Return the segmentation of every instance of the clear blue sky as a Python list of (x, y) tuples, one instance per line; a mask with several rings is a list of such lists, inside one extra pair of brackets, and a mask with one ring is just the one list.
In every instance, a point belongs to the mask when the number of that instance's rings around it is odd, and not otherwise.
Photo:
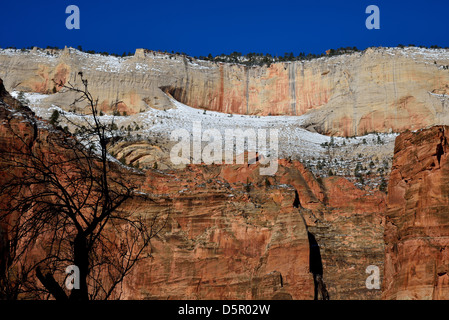
[[(398, 0), (355, 0), (345, 1), (311, 0), (307, 1), (267, 0), (180, 1), (176, 0), (142, 1), (125, 0), (93, 1), (59, 0), (55, 1), (3, 1), (1, 6), (0, 33), (0, 47), (56, 46), (60, 47), (81, 45), (84, 50), (106, 51), (113, 53), (134, 52), (135, 48), (146, 48), (154, 50), (184, 52), (192, 56), (237, 52), (258, 52), (282, 55), (287, 52), (321, 53), (330, 48), (353, 46), (363, 49), (370, 46), (394, 46), (398, 44), (435, 45), (449, 48), (449, 0), (408, 1)], [(380, 30), (368, 30), (365, 26), (366, 15), (365, 10), (370, 3), (380, 7)], [(79, 6), (81, 22), (80, 30), (68, 30), (65, 26), (67, 15), (64, 10), (71, 4)]]

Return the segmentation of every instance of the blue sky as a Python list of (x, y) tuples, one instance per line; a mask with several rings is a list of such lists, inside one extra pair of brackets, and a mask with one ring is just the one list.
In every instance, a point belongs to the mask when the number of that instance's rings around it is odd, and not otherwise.
[[(434, 45), (449, 47), (449, 0), (406, 1), (392, 0), (386, 1), (370, 0), (330, 1), (326, 0), (292, 1), (287, 0), (269, 1), (262, 0), (190, 1), (139, 1), (127, 0), (91, 1), (5, 1), (2, 5), (2, 18), (0, 22), (0, 47), (56, 46), (60, 47), (81, 45), (84, 50), (106, 51), (113, 53), (134, 52), (135, 48), (146, 48), (154, 50), (184, 52), (192, 56), (237, 52), (258, 52), (282, 55), (286, 52), (292, 52), (296, 55), (301, 52), (321, 53), (330, 48), (353, 46), (363, 49), (370, 46), (395, 46), (399, 44)], [(365, 26), (365, 21), (368, 16), (365, 12), (366, 7), (373, 4), (380, 8), (380, 30), (368, 30)], [(80, 10), (80, 30), (68, 30), (65, 26), (66, 19), (69, 15), (65, 13), (66, 6), (76, 4)]]

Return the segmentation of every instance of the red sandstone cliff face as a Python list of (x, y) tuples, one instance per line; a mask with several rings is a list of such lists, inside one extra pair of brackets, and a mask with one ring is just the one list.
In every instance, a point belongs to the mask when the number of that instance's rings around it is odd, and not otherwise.
[[(95, 163), (99, 158), (76, 157), (77, 146), (72, 143), (76, 138), (60, 128), (56, 128), (47, 122), (36, 118), (31, 110), (13, 99), (4, 89), (0, 80), (0, 207), (1, 211), (0, 224), (0, 298), (17, 299), (44, 299), (48, 296), (40, 290), (34, 290), (34, 286), (39, 287), (40, 283), (37, 279), (37, 265), (44, 273), (50, 262), (41, 259), (54, 257), (51, 250), (56, 247), (57, 264), (63, 261), (62, 269), (57, 266), (53, 274), (56, 280), (63, 286), (65, 276), (64, 271), (70, 262), (76, 260), (76, 254), (71, 249), (76, 238), (73, 234), (75, 224), (64, 222), (62, 229), (52, 219), (59, 220), (64, 214), (60, 212), (62, 205), (58, 202), (61, 197), (57, 194), (60, 185), (73, 205), (72, 209), (92, 199), (96, 199), (95, 188), (84, 180), (79, 185), (76, 181), (80, 176), (85, 177), (86, 172), (99, 170)], [(120, 228), (105, 227), (102, 232), (108, 240), (108, 249), (113, 253), (108, 256), (113, 259), (122, 253), (120, 247), (123, 239), (129, 238), (126, 233), (120, 232)], [(115, 179), (114, 175), (138, 176), (135, 172), (125, 169), (116, 163), (108, 163), (111, 170), (110, 178)], [(84, 215), (82, 221), (88, 224), (87, 210), (75, 208)], [(77, 194), (88, 193), (87, 200), (80, 200)], [(117, 190), (117, 184), (108, 183), (110, 190)], [(57, 184), (51, 184), (50, 179), (58, 179)], [(110, 275), (111, 267), (103, 272)], [(135, 199), (140, 200), (144, 196), (138, 195)], [(96, 273), (95, 266), (92, 266), (92, 273)], [(41, 212), (47, 214), (46, 218), (42, 217)], [(87, 164), (87, 159), (94, 160)], [(63, 241), (69, 242), (68, 247)], [(91, 179), (96, 179), (93, 173)], [(149, 215), (144, 218), (152, 219)], [(50, 202), (50, 207), (45, 206)]]
[[(190, 166), (184, 171), (148, 171), (139, 190), (149, 193), (156, 200), (151, 206), (139, 207), (140, 213), (170, 212), (169, 223), (163, 233), (153, 241), (152, 258), (139, 264), (125, 283), (123, 297), (137, 299), (143, 298), (240, 299), (313, 299), (316, 275), (323, 279), (330, 299), (374, 299), (382, 297), (379, 290), (368, 290), (365, 286), (366, 266), (375, 265), (383, 269), (383, 299), (445, 299), (449, 295), (448, 260), (448, 221), (446, 215), (448, 201), (447, 126), (439, 126), (424, 130), (404, 133), (396, 139), (395, 157), (388, 189), (388, 199), (381, 193), (368, 194), (341, 177), (324, 178), (321, 183), (298, 162), (281, 161), (278, 173), (273, 177), (260, 177), (257, 166)], [(352, 110), (361, 111), (356, 117), (340, 111), (321, 124), (323, 132), (341, 130), (346, 134), (379, 128), (393, 127), (399, 130), (407, 128), (412, 120), (418, 127), (433, 122), (429, 115), (440, 117), (441, 111), (427, 112), (419, 106), (427, 102), (434, 107), (432, 94), (447, 94), (447, 75), (439, 71), (428, 87), (427, 99), (423, 95), (411, 96), (406, 91), (386, 89), (395, 98), (384, 105), (399, 107), (394, 115), (376, 105), (376, 111), (351, 106)], [(279, 69), (282, 63), (270, 67), (268, 76), (263, 72), (254, 75), (255, 79), (264, 83), (257, 87), (248, 82), (248, 98), (271, 105), (268, 112), (281, 113), (293, 106), (292, 101), (284, 99), (294, 87), (279, 74), (297, 71)], [(241, 112), (243, 85), (230, 90), (228, 84), (208, 85), (207, 89), (214, 88), (204, 101), (194, 101), (202, 89), (181, 77), (166, 90), (191, 85), (188, 91), (170, 92), (180, 99), (199, 107), (206, 101), (213, 107), (227, 105), (224, 112)], [(386, 82), (394, 86), (412, 76), (420, 83), (436, 66), (423, 65), (416, 75), (409, 61), (400, 58), (371, 67), (372, 73), (357, 75), (381, 83)], [(295, 95), (311, 103), (304, 105), (294, 105), (302, 113), (329, 100), (328, 91), (322, 84), (310, 84), (311, 95), (302, 96), (295, 87)], [(49, 78), (44, 67), (43, 76), (27, 84), (34, 90), (49, 92)], [(347, 82), (340, 81), (337, 87), (355, 97), (353, 85), (360, 82), (349, 71)], [(71, 69), (58, 64), (51, 77), (66, 79)], [(381, 104), (379, 87), (370, 87), (372, 92), (361, 98), (367, 104), (370, 97)], [(30, 135), (33, 129), (16, 118), (15, 124), (24, 135)], [(13, 107), (20, 107), (4, 90), (0, 84), (2, 99)], [(233, 71), (221, 70), (219, 78), (237, 80)], [(12, 137), (4, 134), (0, 137), (2, 144), (12, 143)], [(397, 79), (398, 63), (403, 71), (399, 83)], [(133, 211), (138, 203), (128, 202), (126, 207)], [(247, 104), (249, 112), (264, 114)], [(446, 100), (438, 98), (439, 107), (444, 108)], [(321, 77), (333, 76), (318, 69)], [(132, 98), (139, 102), (142, 97), (133, 93)], [(5, 250), (4, 232), (0, 252)], [(43, 83), (42, 89), (31, 87)], [(190, 71), (201, 75), (200, 70)]]
[(381, 282), (383, 277), (384, 249), (384, 243), (382, 235), (384, 230), (383, 214), (385, 209), (385, 194), (378, 192), (371, 195), (357, 188), (345, 179), (340, 177), (330, 177), (323, 180), (326, 193), (325, 207), (321, 210), (313, 212), (305, 212), (306, 219), (309, 231), (313, 234), (320, 248), (325, 281), (331, 299), (380, 299), (382, 290), (366, 289), (366, 268), (371, 265), (379, 267)]
[[(259, 165), (190, 165), (185, 170), (171, 171), (148, 170), (145, 176), (135, 175), (140, 191), (149, 195), (154, 201), (150, 203), (140, 203), (138, 197), (126, 203), (124, 209), (150, 216), (155, 213), (169, 214), (169, 221), (165, 229), (152, 241), (151, 258), (141, 261), (124, 283), (122, 298), (135, 299), (311, 299), (328, 295), (330, 299), (374, 299), (380, 297), (380, 291), (365, 288), (366, 266), (374, 264), (383, 267), (383, 223), (381, 218), (385, 202), (383, 193), (368, 194), (356, 188), (344, 178), (332, 177), (319, 181), (298, 161), (280, 160), (278, 173), (274, 177), (259, 176)], [(13, 117), (4, 109), (10, 121), (23, 136), (31, 136), (34, 129), (21, 119)], [(0, 133), (0, 144), (14, 143), (14, 139), (3, 129)], [(45, 149), (46, 139), (42, 138), (37, 146)], [(315, 287), (324, 282), (325, 288), (317, 293)], [(52, 134), (41, 128), (43, 137)]]
[[(298, 162), (281, 160), (278, 173), (272, 177), (259, 176), (257, 165), (190, 166), (184, 171), (172, 171), (164, 173), (147, 172), (147, 179), (142, 185), (142, 191), (169, 198), (162, 210), (170, 210), (170, 222), (165, 233), (153, 242), (154, 250), (153, 259), (140, 265), (128, 280), (125, 291), (127, 297), (147, 298), (198, 299), (314, 299), (315, 293), (313, 279), (323, 278), (329, 299), (380, 299), (380, 290), (369, 290), (365, 287), (366, 267), (373, 264), (383, 267), (383, 226), (381, 216), (385, 206), (384, 194), (367, 195), (343, 178), (331, 177), (321, 184)], [(321, 298), (323, 293), (317, 292), (316, 297)]]
[[(230, 299), (249, 299), (253, 298), (274, 299), (312, 299), (314, 290), (313, 277), (309, 270), (309, 243), (306, 225), (294, 205), (295, 193), (293, 188), (286, 186), (250, 191), (247, 185), (240, 184), (236, 190), (219, 179), (214, 179), (214, 171), (220, 168), (198, 167), (189, 172), (160, 173), (150, 171), (146, 180), (141, 182), (141, 191), (150, 193), (155, 202), (141, 201), (139, 197), (134, 197), (126, 203), (122, 209), (135, 213), (142, 213), (149, 218), (154, 214), (170, 214), (170, 220), (165, 230), (152, 242), (151, 253), (153, 258), (142, 261), (127, 282), (133, 284), (126, 288), (122, 297), (133, 299), (149, 298), (166, 299)], [(38, 136), (32, 147), (46, 153), (47, 142), (56, 136), (58, 132), (49, 125), (36, 127), (20, 113), (14, 113), (11, 106), (1, 104), (0, 143), (4, 149), (13, 146), (18, 138), (31, 139)], [(26, 258), (40, 257), (45, 250), (45, 239), (40, 239), (36, 244), (33, 255)], [(9, 238), (2, 232), (0, 242), (0, 254), (8, 248), (2, 244)], [(1, 206), (7, 206), (9, 201), (7, 195), (1, 194)], [(138, 182), (143, 176), (129, 172)], [(4, 271), (5, 259), (0, 260), (0, 271)], [(111, 243), (121, 240), (111, 235)], [(187, 193), (185, 187), (191, 188)]]
[(408, 132), (400, 135), (396, 140), (394, 160), (388, 188), (388, 207), (386, 212), (385, 247), (385, 279), (383, 285), (383, 299), (447, 299), (449, 295), (449, 247), (449, 220), (447, 215), (449, 203), (449, 164), (447, 155), (449, 127), (445, 126), (437, 126), (415, 132)]
[[(268, 185), (263, 179), (256, 180), (258, 168), (243, 166), (188, 166), (185, 171), (159, 172), (148, 171), (146, 180), (142, 185), (142, 191), (153, 194), (158, 201), (159, 209), (155, 207), (148, 210), (167, 210), (170, 214), (169, 224), (164, 232), (152, 242), (153, 258), (139, 265), (128, 280), (126, 288), (126, 297), (160, 299), (313, 299), (314, 295), (313, 275), (309, 270), (309, 242), (307, 230), (304, 220), (295, 206), (295, 190), (289, 186)], [(245, 182), (237, 181), (242, 178)]]
[[(60, 90), (53, 81), (75, 83), (78, 72), (83, 72), (90, 85), (93, 96), (98, 97), (104, 112), (111, 112), (114, 102), (120, 101), (119, 111), (133, 114), (150, 107), (164, 109), (174, 107), (163, 92), (168, 93), (181, 102), (193, 107), (229, 113), (267, 115), (307, 115), (304, 125), (322, 133), (343, 136), (362, 135), (368, 132), (400, 132), (407, 129), (413, 130), (432, 125), (449, 124), (449, 119), (445, 110), (448, 102), (449, 84), (449, 72), (442, 67), (449, 64), (449, 53), (446, 49), (436, 50), (413, 48), (370, 48), (363, 52), (308, 61), (273, 63), (270, 67), (208, 62), (181, 56), (159, 54), (138, 49), (133, 57), (121, 58), (90, 55), (70, 49), (58, 52), (49, 52), (34, 50), (30, 52), (18, 52), (0, 51), (0, 77), (5, 77), (6, 87), (10, 90), (37, 91), (43, 93), (52, 93)], [(67, 106), (73, 102), (73, 96), (63, 93), (56, 93), (46, 100), (48, 104)]]
[[(145, 180), (140, 181), (140, 191), (148, 193), (154, 202), (142, 206), (137, 198), (126, 203), (124, 210), (150, 215), (169, 213), (169, 223), (162, 233), (152, 241), (151, 252), (152, 258), (141, 261), (125, 281), (122, 298), (135, 299), (311, 299), (324, 293), (315, 293), (314, 278), (322, 277), (330, 299), (367, 299), (378, 298), (379, 291), (370, 291), (365, 288), (365, 265), (382, 263), (382, 227), (378, 218), (383, 209), (383, 194), (367, 196), (343, 178), (331, 177), (320, 183), (298, 162), (281, 160), (278, 174), (273, 177), (260, 176), (258, 165), (189, 166), (186, 170), (163, 172), (148, 170)], [(24, 128), (20, 131), (25, 135), (30, 129), (23, 122)], [(1, 141), (7, 141), (8, 137), (3, 135)]]

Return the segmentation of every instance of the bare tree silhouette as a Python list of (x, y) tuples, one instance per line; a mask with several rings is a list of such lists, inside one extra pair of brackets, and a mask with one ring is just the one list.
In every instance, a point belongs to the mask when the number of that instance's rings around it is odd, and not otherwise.
[[(116, 299), (121, 297), (121, 290), (124, 278), (128, 275), (137, 262), (150, 256), (150, 240), (165, 227), (167, 213), (150, 214), (145, 212), (145, 208), (152, 201), (150, 197), (136, 191), (135, 179), (140, 173), (124, 167), (110, 157), (107, 151), (108, 141), (114, 137), (115, 122), (103, 123), (98, 115), (98, 99), (94, 100), (88, 89), (88, 81), (79, 73), (81, 87), (59, 84), (61, 89), (77, 93), (76, 103), (86, 103), (91, 113), (84, 116), (85, 125), (76, 124), (79, 134), (75, 137), (62, 129), (36, 119), (31, 111), (24, 107), (14, 110), (5, 102), (0, 101), (2, 123), (0, 134), (11, 138), (11, 144), (0, 144), (0, 231), (3, 235), (3, 244), (0, 248), (4, 263), (0, 263), (0, 298), (6, 299), (29, 298), (52, 298), (61, 300)], [(63, 284), (67, 276), (65, 272), (68, 265), (76, 265), (79, 269), (79, 289), (67, 290)], [(41, 130), (43, 126), (47, 126), (46, 130)]]

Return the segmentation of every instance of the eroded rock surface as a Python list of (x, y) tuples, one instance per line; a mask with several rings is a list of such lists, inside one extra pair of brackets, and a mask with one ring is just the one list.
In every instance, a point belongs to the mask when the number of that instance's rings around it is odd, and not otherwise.
[(383, 292), (383, 299), (447, 299), (449, 295), (449, 277), (447, 273), (449, 269), (448, 241), (449, 231), (448, 209), (449, 203), (449, 167), (447, 154), (449, 126), (437, 126), (431, 128), (402, 134), (396, 139), (395, 152), (388, 190), (388, 207), (386, 212), (385, 247), (385, 276)]
[[(138, 267), (127, 285), (127, 295), (141, 298), (258, 299), (287, 298), (300, 299), (327, 298), (334, 299), (380, 299), (380, 290), (368, 290), (365, 285), (366, 275), (365, 270), (368, 265), (378, 265), (382, 271), (384, 254), (382, 213), (385, 207), (384, 193), (367, 195), (345, 179), (336, 177), (326, 178), (323, 183), (316, 180), (311, 173), (298, 162), (281, 160), (279, 169), (275, 177), (265, 177), (258, 174), (258, 166), (217, 165), (213, 166), (190, 165), (183, 171), (158, 173), (154, 171), (147, 171), (147, 178), (141, 189), (145, 192), (167, 196), (170, 201), (163, 210), (171, 210), (168, 230), (154, 241), (154, 258)], [(322, 284), (323, 290), (315, 291)]]
[[(275, 176), (260, 176), (260, 165), (189, 165), (183, 170), (147, 170), (144, 175), (130, 172), (142, 196), (149, 197), (154, 201), (139, 202), (139, 196), (126, 203), (123, 210), (152, 216), (156, 214), (169, 214), (168, 224), (151, 243), (151, 258), (142, 260), (125, 280), (121, 297), (131, 299), (312, 299), (316, 298), (345, 299), (371, 299), (379, 297), (380, 292), (365, 289), (365, 267), (371, 264), (382, 266), (383, 251), (381, 214), (384, 207), (384, 193), (367, 194), (342, 177), (330, 177), (319, 181), (299, 161), (279, 160), (279, 169)], [(3, 121), (14, 127), (21, 136), (33, 138), (35, 128), (18, 113), (13, 114), (9, 106), (2, 105)], [(40, 120), (38, 148), (45, 149), (46, 136), (55, 134), (51, 126)], [(2, 125), (0, 140), (4, 147), (15, 142)]]
[(449, 124), (448, 112), (449, 73), (445, 66), (449, 65), (449, 54), (447, 49), (395, 48), (369, 48), (363, 52), (299, 62), (273, 63), (270, 67), (264, 66), (247, 67), (243, 65), (202, 61), (182, 56), (163, 54), (138, 49), (133, 57), (120, 58), (86, 54), (69, 48), (60, 51), (36, 49), (30, 52), (7, 50), (0, 51), (0, 76), (6, 79), (7, 90), (20, 90), (54, 94), (48, 99), (48, 103), (68, 107), (73, 101), (73, 95), (59, 92), (61, 88), (59, 84), (75, 83), (81, 71), (90, 82), (93, 96), (99, 97), (99, 102), (105, 112), (111, 112), (113, 108), (128, 114), (137, 113), (150, 107), (164, 109), (173, 107), (164, 92), (169, 93), (179, 101), (193, 107), (229, 113), (264, 115), (307, 115), (306, 127), (321, 133), (344, 136), (362, 135), (368, 132), (399, 132), (406, 129), (412, 130), (436, 124)]

